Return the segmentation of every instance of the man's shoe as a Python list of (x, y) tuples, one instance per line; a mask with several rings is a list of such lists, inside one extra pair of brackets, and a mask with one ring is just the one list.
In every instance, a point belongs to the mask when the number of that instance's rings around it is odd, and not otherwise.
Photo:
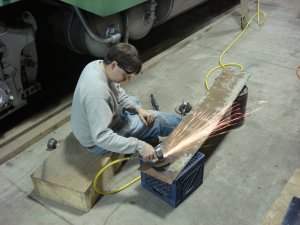
[(153, 139), (145, 140), (145, 142), (149, 144), (153, 147), (155, 147), (162, 142), (158, 139), (160, 138), (157, 138)]

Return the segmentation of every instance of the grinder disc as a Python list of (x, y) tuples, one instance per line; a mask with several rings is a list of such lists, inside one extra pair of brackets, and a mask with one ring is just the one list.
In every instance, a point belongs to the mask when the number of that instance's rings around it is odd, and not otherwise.
[(157, 161), (153, 163), (152, 162), (152, 167), (157, 170), (160, 171), (166, 170), (167, 168), (171, 163), (170, 159), (168, 158), (166, 158), (162, 161)]

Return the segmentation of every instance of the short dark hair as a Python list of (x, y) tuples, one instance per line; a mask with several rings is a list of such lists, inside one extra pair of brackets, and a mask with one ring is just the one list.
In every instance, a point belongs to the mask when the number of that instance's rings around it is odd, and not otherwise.
[(105, 64), (109, 64), (113, 61), (116, 61), (120, 67), (120, 68), (124, 68), (126, 71), (130, 71), (135, 74), (139, 73), (142, 67), (142, 63), (140, 59), (139, 54), (136, 48), (132, 45), (128, 43), (119, 43), (115, 45), (114, 45), (109, 49), (107, 54), (103, 61), (104, 61)]

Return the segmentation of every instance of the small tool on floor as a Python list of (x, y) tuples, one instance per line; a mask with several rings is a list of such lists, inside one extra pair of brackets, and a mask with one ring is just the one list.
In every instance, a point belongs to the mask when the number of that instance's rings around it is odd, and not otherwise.
[(56, 148), (57, 146), (57, 140), (54, 138), (50, 138), (48, 141), (47, 146), (47, 150), (51, 150), (50, 151)]
[(156, 101), (153, 94), (150, 95), (151, 101), (151, 103), (154, 110), (159, 111), (159, 106)]
[(192, 110), (192, 106), (191, 105), (187, 99), (183, 99), (183, 100), (182, 104), (178, 107), (176, 108), (176, 112), (182, 116), (184, 116)]

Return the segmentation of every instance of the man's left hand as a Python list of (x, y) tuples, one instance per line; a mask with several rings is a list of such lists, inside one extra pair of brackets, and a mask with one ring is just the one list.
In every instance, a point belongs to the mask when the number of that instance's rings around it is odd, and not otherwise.
[(154, 118), (153, 114), (149, 111), (142, 108), (138, 108), (137, 110), (139, 117), (145, 126), (147, 126), (153, 123), (154, 122)]

